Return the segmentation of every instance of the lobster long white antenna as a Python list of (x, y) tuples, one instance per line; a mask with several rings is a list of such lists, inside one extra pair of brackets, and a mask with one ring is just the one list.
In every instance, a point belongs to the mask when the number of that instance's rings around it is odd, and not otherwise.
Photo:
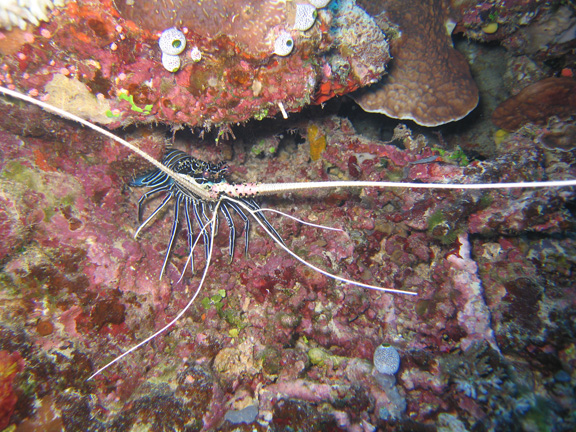
[[(547, 181), (500, 183), (465, 184), (443, 183), (416, 183), (361, 181), (336, 181), (324, 182), (257, 184), (249, 185), (249, 195), (266, 195), (314, 189), (324, 189), (341, 187), (346, 188), (356, 187), (363, 188), (371, 187), (378, 188), (390, 188), (443, 189), (501, 189), (524, 188), (551, 188), (576, 186), (576, 179)], [(216, 184), (207, 189), (188, 176), (176, 173), (156, 160), (136, 146), (108, 131), (80, 117), (47, 103), (7, 88), (0, 86), (0, 92), (10, 96), (38, 106), (48, 111), (79, 123), (94, 130), (103, 135), (121, 144), (140, 156), (160, 170), (168, 175), (183, 187), (187, 188), (205, 200), (217, 202), (219, 194), (224, 193), (234, 197), (240, 197), (238, 190), (247, 190), (245, 185)]]
[(150, 163), (155, 167), (169, 176), (182, 186), (189, 189), (204, 199), (209, 200), (214, 200), (213, 195), (197, 183), (193, 178), (176, 173), (149, 155), (138, 147), (119, 137), (109, 131), (90, 122), (80, 117), (52, 105), (10, 89), (0, 86), (0, 92), (15, 98), (22, 100), (40, 107), (50, 112), (79, 123), (117, 142), (126, 147)]
[(344, 230), (339, 228), (332, 227), (324, 225), (316, 224), (311, 222), (305, 221), (294, 216), (283, 212), (278, 210), (267, 208), (260, 208), (253, 211), (254, 215), (256, 213), (266, 212), (275, 213), (287, 218), (294, 220), (301, 224), (321, 229), (327, 230), (344, 232)]
[[(298, 261), (310, 268), (330, 278), (346, 283), (369, 289), (392, 293), (411, 295), (418, 295), (414, 292), (382, 287), (363, 283), (338, 276), (328, 272), (310, 263), (299, 256), (287, 247), (279, 240), (278, 240), (259, 218), (255, 217), (255, 219), (269, 236), (284, 250)], [(241, 201), (226, 196), (222, 199), (233, 202), (241, 207), (253, 216), (257, 213)]]
[[(506, 189), (531, 188), (552, 188), (576, 186), (576, 179), (571, 179), (567, 180), (560, 180), (529, 182), (489, 183), (465, 183), (461, 184), (455, 183), (427, 183), (372, 181), (339, 181), (317, 182), (285, 183), (259, 184), (247, 185), (246, 189), (257, 195), (268, 195), (307, 190), (340, 188), (399, 188), (422, 189), (457, 189), (461, 190)], [(232, 185), (221, 183), (212, 186), (212, 190), (234, 196), (234, 190), (240, 188), (240, 185)]]
[[(187, 304), (176, 316), (176, 317), (163, 327), (147, 338), (123, 353), (99, 369), (87, 379), (90, 380), (101, 373), (108, 368), (153, 339), (167, 330), (175, 324), (190, 308), (199, 294), (204, 283), (208, 272), (212, 257), (213, 247), (214, 243), (215, 229), (211, 229), (211, 234), (209, 251), (202, 276), (197, 289)], [(213, 216), (207, 224), (214, 226), (218, 210), (221, 202), (218, 202), (215, 207)]]

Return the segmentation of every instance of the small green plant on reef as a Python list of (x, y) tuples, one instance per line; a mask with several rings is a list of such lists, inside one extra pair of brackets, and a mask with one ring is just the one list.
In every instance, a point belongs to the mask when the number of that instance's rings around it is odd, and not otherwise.
[(452, 152), (448, 151), (444, 149), (436, 147), (433, 147), (432, 150), (438, 152), (440, 156), (444, 161), (458, 164), (460, 166), (467, 166), (470, 162), (470, 161), (462, 149), (458, 145)]
[(494, 9), (493, 9), (488, 16), (488, 21), (491, 22), (496, 22), (497, 19), (499, 14), (498, 10)]
[(428, 234), (434, 238), (438, 240), (443, 244), (448, 245), (454, 242), (457, 238), (460, 231), (456, 226), (452, 226), (447, 220), (443, 212), (440, 210), (433, 213), (428, 219)]
[(201, 300), (201, 303), (205, 309), (209, 309), (214, 306), (219, 313), (222, 309), (223, 305), (223, 300), (226, 296), (226, 292), (224, 289), (220, 289), (217, 293), (212, 296), (206, 297)]
[(261, 139), (252, 147), (251, 152), (256, 156), (272, 156), (277, 153), (278, 147), (278, 142), (273, 140), (269, 140)]
[(223, 300), (226, 298), (226, 292), (224, 289), (220, 289), (214, 295), (203, 298), (201, 301), (202, 306), (207, 310), (211, 309), (213, 307), (215, 308), (220, 318), (225, 319), (232, 328), (229, 332), (230, 337), (237, 337), (239, 332), (248, 325), (242, 318), (242, 311), (229, 307), (225, 309)]
[[(134, 96), (127, 93), (121, 93), (118, 97), (119, 100), (123, 100), (129, 102), (131, 110), (146, 115), (150, 114), (151, 110), (152, 110), (153, 106), (152, 104), (145, 105), (144, 109), (140, 107), (134, 102)], [(108, 109), (105, 114), (110, 118), (115, 118), (120, 117), (120, 114), (112, 111)]]

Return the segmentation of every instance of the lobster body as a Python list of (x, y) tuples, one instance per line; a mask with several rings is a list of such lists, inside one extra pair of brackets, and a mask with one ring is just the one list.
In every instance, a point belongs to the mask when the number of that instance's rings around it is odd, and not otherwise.
[[(227, 182), (225, 175), (227, 168), (224, 162), (216, 164), (199, 160), (188, 155), (184, 152), (176, 149), (171, 149), (167, 151), (162, 160), (162, 164), (179, 174), (183, 174), (193, 178), (198, 184), (214, 184)], [(174, 184), (174, 180), (165, 173), (159, 170), (155, 170), (134, 179), (129, 186), (140, 187), (157, 187), (163, 184), (170, 185)], [(188, 193), (183, 190), (182, 193)]]
[[(223, 215), (229, 228), (229, 256), (233, 259), (236, 237), (236, 229), (232, 213), (236, 213), (244, 221), (245, 254), (248, 250), (250, 223), (249, 219), (240, 206), (233, 202), (224, 200), (217, 207), (215, 202), (205, 200), (180, 184), (161, 170), (157, 169), (133, 180), (129, 185), (133, 187), (145, 187), (151, 189), (142, 195), (138, 202), (138, 219), (140, 223), (136, 236), (170, 201), (174, 200), (174, 217), (169, 242), (160, 276), (164, 273), (176, 236), (180, 222), (180, 212), (183, 210), (187, 228), (190, 253), (194, 242), (193, 225), (190, 210), (201, 231), (207, 256), (210, 249), (210, 219), (216, 207), (219, 215)], [(197, 159), (180, 150), (171, 149), (166, 152), (162, 160), (162, 164), (179, 174), (191, 177), (198, 184), (211, 186), (215, 184), (228, 183), (225, 176), (227, 169), (223, 162), (215, 164)], [(257, 218), (268, 227), (275, 237), (282, 242), (281, 238), (260, 210), (258, 203), (253, 198), (240, 198), (239, 200), (252, 210)], [(161, 193), (166, 194), (159, 206), (142, 222), (144, 205), (148, 198)]]

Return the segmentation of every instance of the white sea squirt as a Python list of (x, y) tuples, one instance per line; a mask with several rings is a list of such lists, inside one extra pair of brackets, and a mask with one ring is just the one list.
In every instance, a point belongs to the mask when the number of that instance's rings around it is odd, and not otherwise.
[(281, 56), (285, 56), (289, 55), (292, 51), (294, 47), (294, 41), (289, 32), (283, 31), (278, 36), (275, 41), (274, 46), (274, 54)]
[(331, 0), (309, 0), (307, 1), (315, 7), (315, 8), (320, 9), (325, 7), (329, 4)]
[(182, 53), (186, 47), (186, 39), (184, 33), (176, 28), (170, 28), (162, 32), (158, 42), (160, 49), (162, 52), (162, 63), (164, 68), (170, 72), (175, 72), (179, 70), (181, 65), (181, 61), (178, 55)]
[(165, 69), (172, 73), (176, 72), (180, 69), (181, 63), (180, 57), (176, 55), (172, 55), (164, 53), (162, 53), (162, 64)]
[(163, 31), (158, 42), (160, 48), (163, 53), (171, 55), (177, 55), (183, 52), (186, 46), (186, 39), (184, 33), (176, 28), (170, 28), (164, 31)]
[(393, 375), (397, 373), (399, 369), (400, 365), (400, 357), (398, 351), (392, 346), (388, 344), (382, 344), (376, 348), (373, 358), (374, 366), (377, 371), (382, 374), (389, 375)]
[(317, 13), (316, 9), (313, 5), (307, 4), (297, 4), (296, 7), (295, 18), (293, 28), (300, 31), (305, 31), (309, 29), (313, 26), (315, 22), (317, 17)]

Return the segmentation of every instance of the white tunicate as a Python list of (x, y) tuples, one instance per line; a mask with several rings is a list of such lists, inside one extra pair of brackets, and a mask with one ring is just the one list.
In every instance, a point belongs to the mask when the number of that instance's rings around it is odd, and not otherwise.
[(274, 46), (274, 54), (281, 56), (285, 56), (289, 55), (292, 51), (294, 47), (294, 41), (292, 37), (289, 33), (284, 31), (279, 34), (275, 41)]
[(164, 31), (161, 35), (158, 43), (160, 48), (163, 53), (174, 56), (179, 54), (183, 52), (186, 46), (186, 39), (184, 33), (176, 28), (171, 28)]
[(316, 8), (312, 5), (308, 4), (297, 4), (296, 6), (295, 19), (293, 27), (296, 30), (305, 31), (309, 29), (313, 26), (317, 16)]
[(373, 358), (373, 362), (376, 370), (382, 374), (389, 375), (394, 375), (399, 370), (400, 362), (400, 356), (397, 350), (393, 347), (387, 344), (382, 344), (376, 348)]
[(307, 1), (315, 7), (315, 8), (319, 9), (323, 8), (329, 4), (331, 0), (309, 0)]
[(189, 55), (192, 61), (197, 62), (199, 62), (202, 58), (202, 53), (198, 47), (194, 46), (190, 51)]
[(181, 62), (179, 57), (180, 56), (163, 53), (162, 56), (162, 63), (164, 68), (170, 72), (174, 73), (180, 69)]
[(226, 412), (224, 418), (233, 424), (239, 424), (243, 423), (250, 424), (254, 422), (259, 414), (259, 410), (258, 406), (254, 405), (250, 405), (240, 410), (230, 410)]

